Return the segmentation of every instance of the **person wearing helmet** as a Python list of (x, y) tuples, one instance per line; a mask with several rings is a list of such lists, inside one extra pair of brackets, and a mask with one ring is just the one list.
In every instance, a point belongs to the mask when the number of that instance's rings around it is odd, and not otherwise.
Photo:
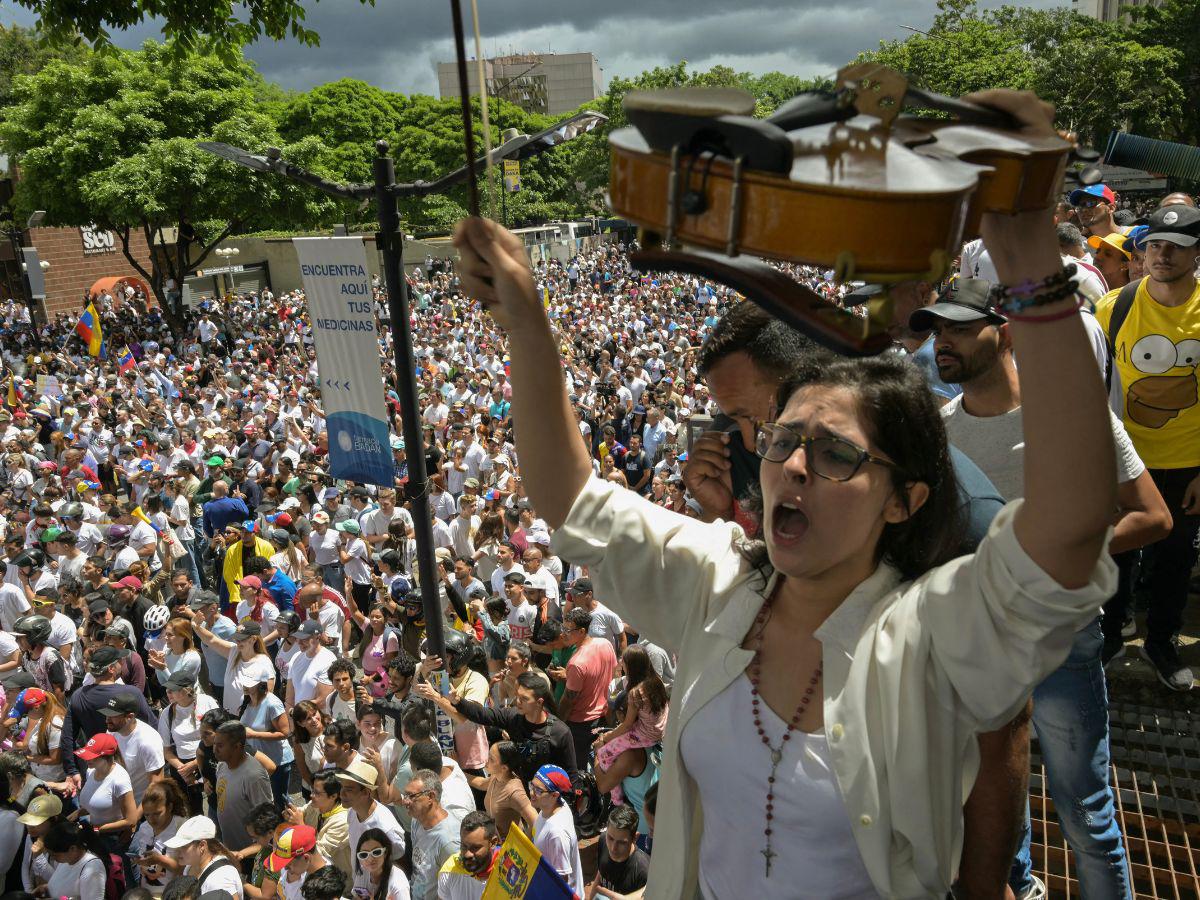
[[(471, 635), (449, 628), (444, 634), (445, 665), (450, 677), (450, 686), (454, 697), (482, 705), (487, 703), (490, 691), (488, 677), (481, 672), (486, 672), (486, 660), (481, 647)], [(448, 710), (454, 729), (456, 756), (461, 768), (469, 775), (483, 776), (489, 748), (484, 727), (453, 711)], [(442, 660), (435, 656), (428, 656), (419, 665), (420, 675), (424, 678), (442, 665)]]
[(297, 634), (301, 624), (300, 616), (295, 611), (280, 612), (275, 621), (275, 629), (280, 638), (275, 658), (275, 664), (281, 678), (286, 682), (291, 661), (301, 650)]
[(66, 692), (71, 688), (71, 672), (59, 654), (50, 644), (52, 629), (51, 621), (42, 615), (26, 615), (17, 620), (14, 627), (22, 654), (22, 666), (34, 679), (36, 686), (44, 691), (54, 693), (60, 702), (65, 703)]
[(31, 517), (25, 528), (25, 545), (27, 549), (41, 547), (40, 537), (43, 532), (55, 524), (53, 509), (48, 503), (38, 502), (31, 511)]
[(11, 563), (17, 568), (20, 588), (31, 603), (34, 597), (49, 590), (57, 590), (58, 580), (57, 574), (47, 566), (47, 554), (39, 548), (29, 548)]
[(128, 525), (118, 523), (109, 526), (105, 533), (106, 540), (112, 560), (112, 567), (113, 571), (127, 570), (131, 564), (138, 561), (140, 557), (136, 550), (128, 546), (129, 535), (131, 530)]

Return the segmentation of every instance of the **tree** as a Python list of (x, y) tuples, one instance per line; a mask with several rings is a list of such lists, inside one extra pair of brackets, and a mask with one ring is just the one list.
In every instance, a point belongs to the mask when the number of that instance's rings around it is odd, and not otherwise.
[(82, 59), (86, 51), (69, 44), (59, 48), (52, 47), (36, 32), (17, 25), (9, 27), (0, 24), (0, 109), (12, 103), (12, 81), (17, 76), (35, 74), (50, 62), (63, 59), (74, 61)]
[[(240, 60), (242, 46), (264, 35), (277, 41), (291, 36), (306, 47), (319, 45), (319, 34), (304, 26), (305, 8), (299, 0), (122, 0), (16, 0), (19, 4), (37, 15), (39, 28), (55, 45), (77, 44), (85, 40), (97, 49), (111, 48), (110, 29), (126, 30), (149, 19), (160, 20), (170, 55), (175, 58), (206, 48), (231, 63)], [(372, 5), (375, 0), (359, 0)]]
[(1195, 38), (1200, 32), (1200, 0), (1165, 0), (1159, 5), (1149, 5), (1128, 10), (1131, 20), (1128, 30), (1130, 37), (1145, 46), (1157, 46), (1171, 49), (1177, 54), (1175, 63), (1176, 79), (1184, 95), (1177, 112), (1162, 134), (1165, 138), (1192, 145), (1200, 144), (1200, 45)]
[[(0, 140), (19, 160), (21, 172), (13, 202), (20, 218), (33, 209), (45, 209), (47, 225), (78, 226), (93, 224), (113, 230), (120, 238), (124, 255), (152, 288), (173, 330), (182, 324), (166, 300), (164, 286), (169, 277), (180, 284), (188, 272), (202, 265), (220, 240), (255, 223), (258, 227), (305, 227), (332, 216), (337, 207), (323, 196), (276, 178), (264, 178), (199, 150), (197, 140), (221, 140), (257, 152), (281, 143), (273, 122), (256, 106), (256, 73), (244, 62), (231, 67), (215, 57), (173, 58), (162, 45), (147, 43), (141, 51), (90, 55), (81, 62), (54, 62), (35, 75), (15, 79), (13, 104), (0, 122)], [(308, 136), (283, 149), (288, 159), (327, 175), (324, 146)], [(130, 236), (140, 230), (152, 252), (150, 271), (130, 252)], [(156, 249), (174, 228), (170, 251)]]

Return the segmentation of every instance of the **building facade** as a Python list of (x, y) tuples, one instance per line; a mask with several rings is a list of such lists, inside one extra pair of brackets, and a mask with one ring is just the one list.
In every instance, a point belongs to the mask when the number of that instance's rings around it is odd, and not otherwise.
[(1148, 5), (1160, 5), (1161, 0), (1072, 0), (1072, 8), (1079, 13), (1103, 21), (1116, 21), (1120, 16), (1121, 7)]
[[(528, 112), (556, 115), (568, 113), (603, 94), (603, 76), (597, 58), (589, 52), (564, 54), (517, 54), (483, 60), (485, 88), (490, 97), (498, 97), (521, 107)], [(437, 64), (439, 93), (442, 98), (458, 97), (460, 92), (455, 62)], [(469, 93), (479, 95), (478, 64), (473, 59), (467, 63)]]

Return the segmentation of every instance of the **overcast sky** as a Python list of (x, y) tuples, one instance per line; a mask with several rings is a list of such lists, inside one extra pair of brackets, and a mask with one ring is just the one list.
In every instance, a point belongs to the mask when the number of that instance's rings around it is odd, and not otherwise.
[[(606, 83), (612, 76), (630, 76), (657, 65), (669, 65), (686, 58), (694, 68), (706, 69), (718, 63), (758, 74), (774, 70), (804, 76), (830, 74), (862, 50), (907, 34), (902, 25), (927, 28), (936, 12), (934, 0), (744, 0), (744, 6), (710, 0), (479, 0), (484, 55), (526, 51), (591, 52), (598, 58)], [(452, 59), (449, 3), (426, 0), (377, 0), (374, 8), (354, 0), (308, 0), (308, 24), (321, 34), (320, 48), (305, 48), (291, 42), (256, 44), (247, 51), (266, 78), (298, 91), (345, 77), (358, 78), (390, 91), (436, 93), (435, 63)], [(158, 28), (148, 25), (114, 36), (120, 46), (135, 47), (147, 38), (159, 38)], [(6, 0), (0, 0), (0, 22), (31, 25), (32, 15)], [(1026, 5), (1041, 8), (1066, 5), (1064, 0), (1032, 0)], [(982, 0), (981, 7), (1000, 6), (996, 0)], [(468, 32), (468, 53), (473, 55), (473, 38)], [(470, 4), (464, 0), (464, 12), (470, 18)]]

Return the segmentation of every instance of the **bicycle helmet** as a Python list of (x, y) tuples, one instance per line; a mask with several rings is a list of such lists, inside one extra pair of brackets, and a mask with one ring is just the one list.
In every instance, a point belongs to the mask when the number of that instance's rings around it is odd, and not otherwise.
[(83, 514), (83, 509), (82, 504), (75, 502), (71, 502), (63, 505), (60, 510), (60, 517), (65, 518), (82, 518)]
[(38, 615), (26, 615), (18, 619), (14, 624), (14, 630), (17, 634), (25, 637), (31, 644), (44, 645), (48, 642), (52, 632), (52, 628), (50, 620), (44, 616)]
[(106, 537), (109, 544), (116, 545), (126, 542), (131, 531), (130, 527), (122, 524), (113, 524), (106, 530)]
[(148, 609), (145, 614), (143, 620), (143, 624), (146, 631), (161, 631), (170, 619), (170, 611), (168, 607), (157, 605)]

